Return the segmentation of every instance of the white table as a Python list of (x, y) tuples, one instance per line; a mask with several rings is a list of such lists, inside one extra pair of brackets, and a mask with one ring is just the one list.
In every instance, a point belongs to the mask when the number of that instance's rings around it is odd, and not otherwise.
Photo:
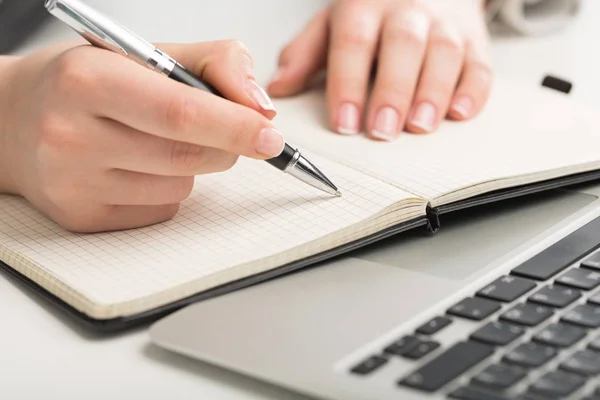
[[(61, 399), (240, 399), (301, 399), (305, 398), (256, 381), (160, 350), (150, 345), (146, 333), (142, 330), (111, 338), (97, 338), (77, 328), (72, 322), (16, 281), (0, 273), (0, 399), (56, 398)], [(258, 79), (264, 82), (273, 70), (279, 49), (323, 4), (325, 0), (224, 0), (216, 1), (188, 0), (169, 0), (167, 12), (158, 0), (95, 0), (90, 2), (103, 9), (151, 41), (189, 41), (233, 38), (242, 39), (255, 55)], [(567, 30), (549, 37), (531, 38), (504, 36), (495, 38), (494, 54), (497, 76), (537, 83), (548, 72), (572, 80), (575, 85), (572, 96), (600, 104), (600, 66), (597, 43), (600, 33), (600, 26), (593, 16), (600, 14), (600, 1), (588, 0), (577, 23)], [(33, 41), (19, 51), (23, 53), (51, 42), (74, 35), (57, 22), (44, 27)], [(137, 9), (145, 10), (139, 15)]]

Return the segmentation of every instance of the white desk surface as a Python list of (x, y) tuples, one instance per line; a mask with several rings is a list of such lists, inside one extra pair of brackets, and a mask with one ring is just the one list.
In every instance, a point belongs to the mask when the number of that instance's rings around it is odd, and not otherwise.
[[(265, 384), (166, 352), (151, 346), (144, 330), (106, 339), (97, 338), (77, 328), (72, 322), (16, 281), (0, 273), (0, 399), (8, 399), (151, 399), (287, 399), (298, 400), (306, 398)], [(214, 2), (198, 0), (171, 0), (166, 3), (158, 0), (94, 0), (89, 2), (109, 13), (151, 41), (198, 41), (232, 38), (243, 40), (255, 56), (258, 79), (265, 81), (273, 70), (279, 49), (326, 0), (221, 0)], [(572, 96), (600, 104), (600, 63), (597, 41), (600, 36), (600, 25), (595, 18), (600, 12), (600, 1), (587, 0), (578, 21), (566, 31), (544, 38), (526, 38), (511, 36), (495, 37), (494, 60), (497, 77), (521, 80), (530, 84), (538, 83), (545, 74), (550, 73), (572, 80), (575, 84)], [(56, 40), (72, 37), (72, 32), (57, 23), (51, 23), (18, 52), (24, 53)], [(169, 5), (165, 12), (162, 3)]]

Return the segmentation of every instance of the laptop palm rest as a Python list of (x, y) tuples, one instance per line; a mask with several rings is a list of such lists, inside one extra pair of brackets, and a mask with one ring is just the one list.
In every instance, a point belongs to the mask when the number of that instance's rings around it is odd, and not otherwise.
[[(436, 236), (401, 235), (314, 267), (246, 289), (190, 306), (156, 323), (151, 329), (152, 340), (160, 346), (274, 383), (303, 389), (325, 385), (334, 386), (331, 381), (333, 364), (349, 353), (377, 338), (445, 298), (495, 267), (493, 262), (594, 202), (598, 197), (578, 192), (556, 191), (481, 209), (460, 216), (443, 218), (442, 228)], [(354, 388), (346, 382), (345, 389), (358, 394), (359, 387)]]

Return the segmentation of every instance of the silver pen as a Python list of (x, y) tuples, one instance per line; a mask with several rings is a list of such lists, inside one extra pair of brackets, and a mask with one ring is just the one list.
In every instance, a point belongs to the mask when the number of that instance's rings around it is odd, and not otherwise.
[[(188, 71), (182, 65), (159, 49), (80, 0), (45, 0), (45, 7), (54, 16), (68, 25), (94, 46), (115, 52), (124, 56), (149, 69), (165, 75), (170, 78), (193, 87), (203, 90), (224, 98), (217, 90)], [(341, 197), (341, 192), (322, 172), (297, 149), (286, 143), (284, 149), (280, 155), (266, 161), (273, 166), (318, 189), (335, 196)]]

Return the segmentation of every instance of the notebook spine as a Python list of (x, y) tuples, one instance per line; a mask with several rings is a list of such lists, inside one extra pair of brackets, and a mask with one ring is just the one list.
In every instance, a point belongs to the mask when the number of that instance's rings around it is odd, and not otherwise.
[(427, 205), (426, 212), (426, 216), (428, 221), (427, 226), (427, 230), (431, 235), (435, 234), (439, 231), (440, 227), (440, 214), (438, 209)]

